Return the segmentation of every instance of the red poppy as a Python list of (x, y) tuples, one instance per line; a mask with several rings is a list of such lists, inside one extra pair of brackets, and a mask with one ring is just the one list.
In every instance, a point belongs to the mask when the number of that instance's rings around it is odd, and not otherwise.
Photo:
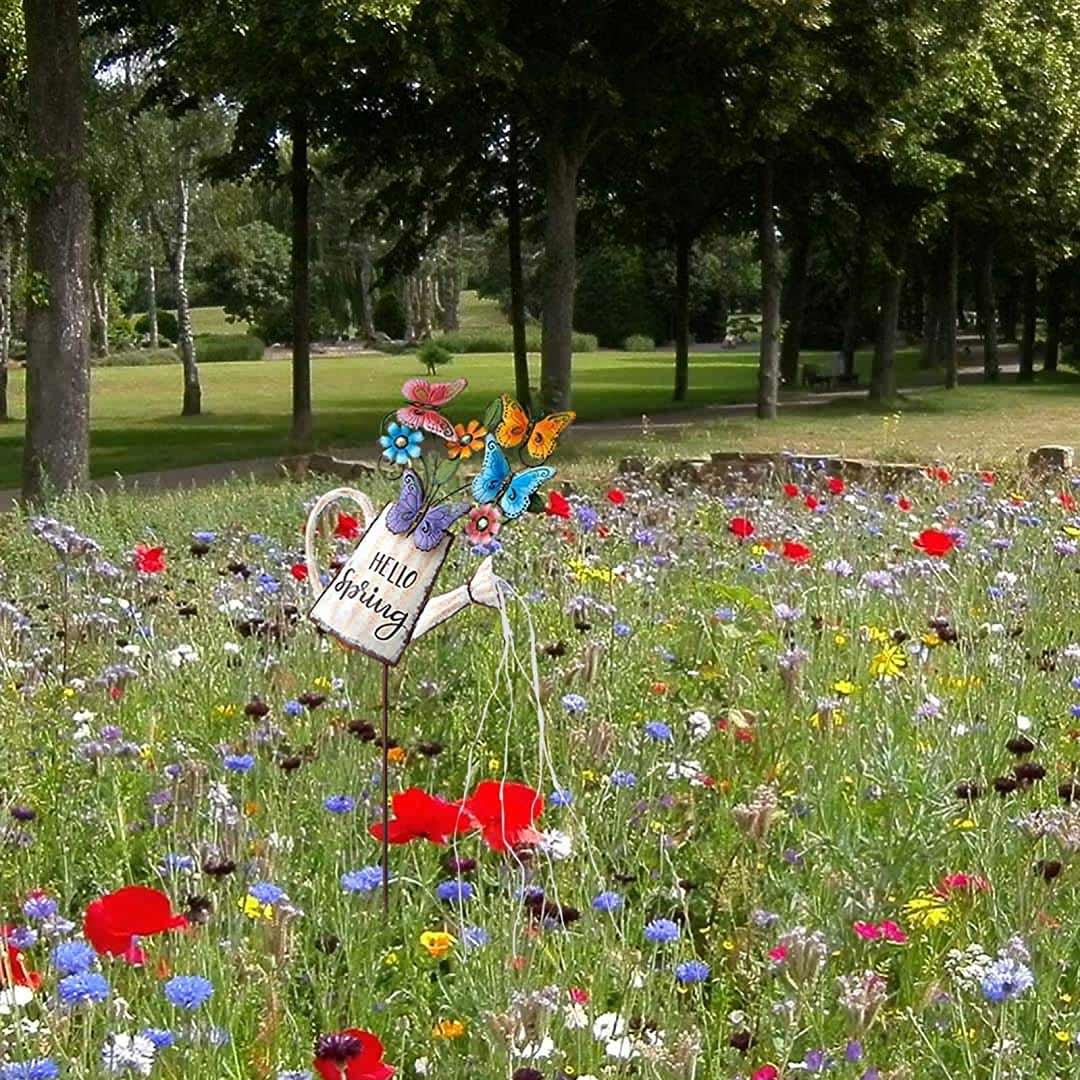
[(360, 524), (357, 518), (342, 511), (338, 515), (334, 531), (334, 535), (336, 538), (349, 540), (357, 538), (360, 533)]
[(548, 516), (557, 517), (563, 519), (570, 519), (571, 508), (567, 499), (560, 493), (556, 491), (549, 491), (547, 504), (545, 508), (545, 512)]
[(380, 1040), (372, 1033), (354, 1028), (349, 1028), (331, 1035), (321, 1036), (316, 1042), (313, 1065), (322, 1080), (388, 1080), (395, 1075), (395, 1069), (383, 1061), (384, 1048)]
[(141, 543), (135, 545), (134, 554), (134, 563), (137, 570), (142, 573), (153, 574), (159, 573), (165, 570), (165, 547), (150, 547)]
[(990, 883), (986, 878), (980, 875), (970, 875), (963, 872), (958, 872), (944, 876), (934, 890), (935, 894), (943, 899), (947, 899), (955, 892), (990, 892)]
[(1070, 512), (1075, 510), (1077, 505), (1076, 500), (1068, 492), (1061, 492), (1058, 497), (1060, 503), (1063, 508)]
[(755, 531), (755, 527), (751, 521), (744, 517), (734, 517), (729, 523), (729, 531), (734, 535), (740, 539), (747, 539), (753, 535)]
[(812, 557), (812, 551), (807, 545), (794, 541), (785, 541), (782, 548), (782, 553), (783, 557), (795, 563), (807, 563)]
[(807, 494), (804, 500), (804, 504), (808, 510), (814, 510), (819, 506), (819, 501), (815, 495), (811, 494)]
[[(416, 786), (392, 796), (393, 817), (389, 822), (388, 837), (390, 844), (402, 844), (421, 837), (437, 844), (446, 844), (448, 837), (468, 831), (474, 824), (468, 812), (458, 804), (452, 804), (429, 794)], [(378, 822), (370, 826), (369, 831), (374, 838), (381, 841), (383, 836), (383, 822)]]
[(544, 810), (544, 797), (526, 784), (510, 781), (487, 780), (479, 783), (473, 793), (461, 804), (481, 829), (485, 841), (493, 851), (504, 851), (517, 845), (532, 842), (538, 837), (532, 827)]
[[(950, 483), (952, 478), (949, 470), (943, 467), (938, 467), (932, 471), (932, 476), (941, 484), (946, 485)], [(988, 475), (992, 476), (992, 474), (983, 474)]]
[(827, 485), (831, 493), (835, 495), (841, 495), (845, 490), (845, 485), (843, 479), (839, 477), (828, 477)]
[(7, 957), (6, 964), (0, 962), (0, 987), (21, 986), (36, 990), (40, 987), (42, 979), (39, 973), (28, 971), (23, 962), (20, 950), (11, 943), (9, 936), (14, 929), (10, 926), (0, 926), (0, 947), (6, 946)]
[(302, 582), (308, 579), (308, 569), (305, 563), (296, 563), (290, 567), (290, 574), (297, 582)]
[(789, 498), (797, 497), (799, 493), (799, 487), (791, 482), (783, 484), (783, 493)]
[(955, 548), (956, 544), (954, 539), (946, 533), (935, 529), (927, 529), (920, 533), (918, 537), (913, 541), (913, 546), (922, 550), (925, 554), (936, 557), (943, 557)]
[(89, 903), (84, 918), (84, 933), (97, 953), (125, 957), (131, 964), (141, 964), (145, 958), (135, 939), (144, 937), (188, 926), (188, 921), (184, 916), (173, 912), (169, 898), (163, 893), (153, 888), (141, 886), (127, 886)]
[(609, 502), (616, 506), (621, 506), (625, 504), (626, 498), (624, 492), (617, 488), (612, 488), (607, 493), (607, 498)]
[(980, 479), (983, 484), (987, 486), (992, 486), (996, 480), (995, 474), (991, 471), (983, 471), (980, 475)]
[(898, 508), (903, 512), (909, 512), (912, 508), (913, 504), (911, 499), (906, 496), (902, 496), (898, 499), (897, 504)]

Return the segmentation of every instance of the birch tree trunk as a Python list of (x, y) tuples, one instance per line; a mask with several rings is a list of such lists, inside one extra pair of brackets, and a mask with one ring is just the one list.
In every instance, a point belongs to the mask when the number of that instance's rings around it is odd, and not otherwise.
[(291, 247), (292, 331), (292, 419), (290, 439), (294, 445), (301, 446), (310, 443), (312, 432), (311, 363), (310, 348), (310, 209), (309, 128), (306, 108), (302, 105), (294, 111), (291, 126), (291, 205), (292, 227)]
[(776, 419), (778, 402), (780, 350), (779, 346), (780, 318), (781, 268), (780, 250), (775, 223), (773, 162), (766, 159), (761, 168), (759, 199), (759, 239), (762, 291), (762, 315), (760, 344), (757, 413), (758, 419)]
[(0, 215), (0, 422), (9, 420), (8, 391), (8, 365), (12, 332), (12, 268), (14, 245), (12, 236), (14, 229), (10, 219)]
[(177, 182), (177, 212), (173, 267), (177, 300), (178, 343), (184, 379), (182, 409), (182, 416), (192, 416), (201, 414), (201, 388), (194, 339), (192, 331), (186, 272), (190, 191), (186, 177), (181, 173)]
[(373, 268), (369, 238), (365, 235), (360, 242), (360, 273), (362, 329), (365, 340), (370, 343), (374, 342), (376, 333), (373, 318), (374, 306), (372, 300)]
[(416, 341), (416, 295), (414, 281), (414, 275), (409, 275), (403, 280), (403, 291), (404, 339), (409, 343)]
[(24, 0), (27, 62), (29, 151), (40, 181), (32, 186), (28, 202), (28, 265), (26, 417), (22, 490), (25, 499), (37, 501), (49, 490), (67, 491), (85, 482), (88, 470), (89, 418), (89, 291), (90, 203), (84, 168), (84, 111), (78, 0)]
[(152, 349), (159, 349), (158, 316), (156, 289), (156, 271), (152, 254), (148, 257), (147, 272), (147, 306), (149, 325), (149, 344)]

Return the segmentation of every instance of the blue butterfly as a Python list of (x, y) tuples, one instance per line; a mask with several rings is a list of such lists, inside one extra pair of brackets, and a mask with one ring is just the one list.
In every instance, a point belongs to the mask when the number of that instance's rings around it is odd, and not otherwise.
[(468, 503), (441, 504), (430, 507), (424, 515), (420, 517), (425, 498), (422, 484), (418, 476), (409, 468), (403, 473), (401, 492), (398, 499), (387, 512), (386, 525), (390, 532), (399, 535), (407, 534), (415, 524), (414, 544), (421, 551), (431, 551), (442, 541), (451, 525), (466, 513), (469, 507)]
[(506, 519), (511, 520), (521, 515), (527, 508), (533, 494), (547, 481), (555, 475), (556, 470), (549, 466), (539, 466), (525, 469), (513, 474), (509, 463), (495, 436), (490, 434), (485, 438), (485, 452), (480, 472), (472, 482), (471, 491), (473, 498), (480, 504), (492, 503), (498, 498), (500, 507)]

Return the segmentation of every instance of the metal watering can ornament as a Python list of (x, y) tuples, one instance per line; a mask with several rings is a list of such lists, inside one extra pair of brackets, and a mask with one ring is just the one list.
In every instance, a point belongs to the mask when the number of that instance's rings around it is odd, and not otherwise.
[[(498, 609), (500, 583), (492, 564), (501, 527), (528, 512), (544, 509), (537, 491), (556, 474), (547, 461), (556, 448), (560, 435), (576, 416), (573, 412), (556, 413), (535, 421), (507, 394), (491, 402), (483, 421), (454, 424), (439, 411), (467, 386), (465, 378), (439, 384), (413, 377), (401, 388), (407, 404), (386, 417), (379, 441), (385, 466), (398, 472), (400, 495), (378, 512), (366, 493), (342, 486), (321, 496), (310, 511), (305, 530), (305, 552), (308, 575), (315, 599), (308, 618), (347, 648), (364, 654), (382, 665), (382, 811), (384, 823), (389, 821), (388, 743), (389, 739), (389, 673), (411, 643), (473, 604)], [(327, 584), (323, 584), (314, 550), (319, 521), (328, 506), (347, 498), (360, 507), (363, 529), (357, 548)], [(464, 535), (483, 559), (470, 581), (434, 597), (435, 584), (456, 536), (452, 528), (464, 519)], [(481, 469), (470, 484), (452, 487), (461, 462), (482, 451)], [(382, 890), (384, 915), (389, 907), (389, 829), (382, 829)], [(446, 457), (437, 461), (423, 451), (432, 447), (445, 450)], [(515, 471), (507, 452), (515, 452), (522, 467)]]

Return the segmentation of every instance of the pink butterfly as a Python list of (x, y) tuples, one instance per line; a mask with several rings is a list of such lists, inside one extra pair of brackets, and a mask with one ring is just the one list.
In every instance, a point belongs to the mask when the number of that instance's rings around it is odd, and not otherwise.
[(422, 430), (448, 440), (454, 437), (454, 426), (437, 411), (459, 394), (467, 386), (467, 380), (463, 378), (444, 383), (431, 383), (423, 378), (412, 378), (403, 383), (402, 394), (411, 403), (398, 410), (397, 417), (399, 422), (413, 428)]

